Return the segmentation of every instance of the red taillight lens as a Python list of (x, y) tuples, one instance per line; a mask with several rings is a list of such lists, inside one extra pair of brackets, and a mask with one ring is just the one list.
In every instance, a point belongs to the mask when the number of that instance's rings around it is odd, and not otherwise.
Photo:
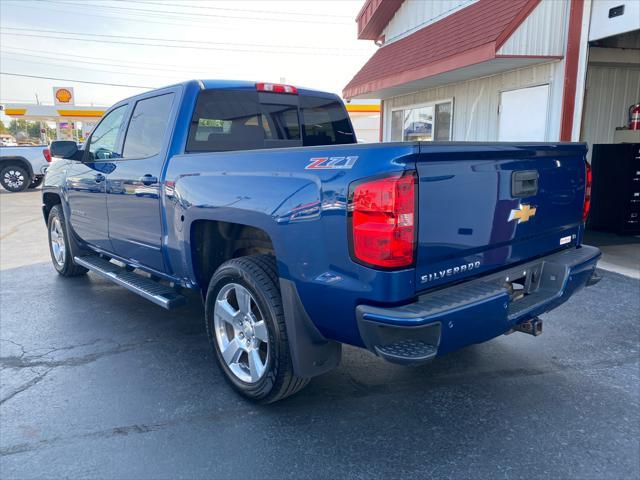
[(359, 183), (352, 189), (351, 219), (352, 232), (352, 249), (354, 258), (364, 264), (386, 268), (406, 267), (412, 265), (414, 260), (416, 222), (415, 221), (415, 173), (411, 172)]
[(267, 83), (257, 83), (255, 88), (259, 91), (264, 92), (278, 93), (293, 94), (297, 94), (298, 92), (296, 87), (290, 85)]
[(585, 184), (585, 192), (583, 208), (583, 213), (582, 218), (583, 224), (587, 220), (590, 208), (591, 200), (592, 178), (592, 170), (590, 164), (587, 162), (585, 162), (586, 167)]
[(43, 150), (43, 155), (46, 160), (46, 161), (50, 163), (52, 160), (51, 153), (50, 155), (50, 151), (48, 148)]

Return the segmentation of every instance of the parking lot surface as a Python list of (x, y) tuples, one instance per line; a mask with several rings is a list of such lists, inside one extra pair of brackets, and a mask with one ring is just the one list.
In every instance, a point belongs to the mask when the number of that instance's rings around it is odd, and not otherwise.
[(297, 396), (267, 407), (256, 406), (239, 398), (225, 383), (215, 364), (205, 336), (202, 308), (198, 304), (170, 313), (93, 275), (71, 279), (60, 278), (49, 264), (45, 230), (39, 209), (39, 192), (0, 195), (1, 246), (0, 299), (0, 478), (14, 478), (381, 478), (386, 477), (619, 479), (640, 477), (639, 341), (640, 281), (607, 271), (601, 283), (576, 295), (570, 302), (543, 317), (545, 332), (537, 338), (518, 333), (469, 348), (417, 368), (396, 367), (360, 350), (346, 347), (340, 368), (317, 378)]

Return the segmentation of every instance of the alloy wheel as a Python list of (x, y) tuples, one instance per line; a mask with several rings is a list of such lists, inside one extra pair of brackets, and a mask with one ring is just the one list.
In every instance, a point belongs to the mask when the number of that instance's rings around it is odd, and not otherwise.
[(66, 254), (66, 247), (64, 239), (64, 234), (60, 220), (57, 216), (56, 216), (51, 223), (50, 232), (50, 241), (54, 259), (57, 264), (62, 268), (64, 265)]
[(231, 372), (240, 380), (247, 383), (256, 383), (262, 378), (267, 370), (270, 352), (268, 331), (264, 316), (260, 310), (255, 299), (246, 287), (236, 283), (228, 283), (219, 292), (216, 298), (214, 309), (214, 327), (217, 344), (223, 360)]
[(20, 190), (25, 182), (25, 177), (23, 172), (19, 170), (9, 169), (4, 171), (3, 180), (4, 185), (13, 190)]

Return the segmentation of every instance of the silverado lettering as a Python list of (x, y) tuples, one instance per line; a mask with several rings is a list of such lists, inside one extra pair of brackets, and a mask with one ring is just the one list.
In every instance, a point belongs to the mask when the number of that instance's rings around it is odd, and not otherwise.
[(426, 274), (421, 276), (421, 280), (423, 283), (441, 279), (445, 277), (455, 275), (459, 273), (467, 272), (480, 267), (481, 263), (480, 261), (476, 261), (451, 268), (449, 268), (432, 273)]

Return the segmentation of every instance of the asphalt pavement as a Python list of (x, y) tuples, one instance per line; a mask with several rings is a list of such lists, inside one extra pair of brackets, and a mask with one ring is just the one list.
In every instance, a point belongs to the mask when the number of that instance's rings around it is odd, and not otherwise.
[(38, 193), (0, 194), (0, 478), (296, 478), (470, 478), (636, 479), (640, 477), (640, 280), (605, 271), (600, 284), (580, 292), (565, 305), (544, 316), (544, 334), (538, 338), (518, 333), (459, 351), (425, 366), (409, 368), (389, 364), (364, 351), (346, 347), (340, 368), (317, 378), (297, 396), (267, 407), (255, 406), (238, 397), (225, 383), (213, 360), (205, 335), (202, 308), (199, 304), (170, 313), (94, 275), (71, 279), (60, 278), (49, 263)]

